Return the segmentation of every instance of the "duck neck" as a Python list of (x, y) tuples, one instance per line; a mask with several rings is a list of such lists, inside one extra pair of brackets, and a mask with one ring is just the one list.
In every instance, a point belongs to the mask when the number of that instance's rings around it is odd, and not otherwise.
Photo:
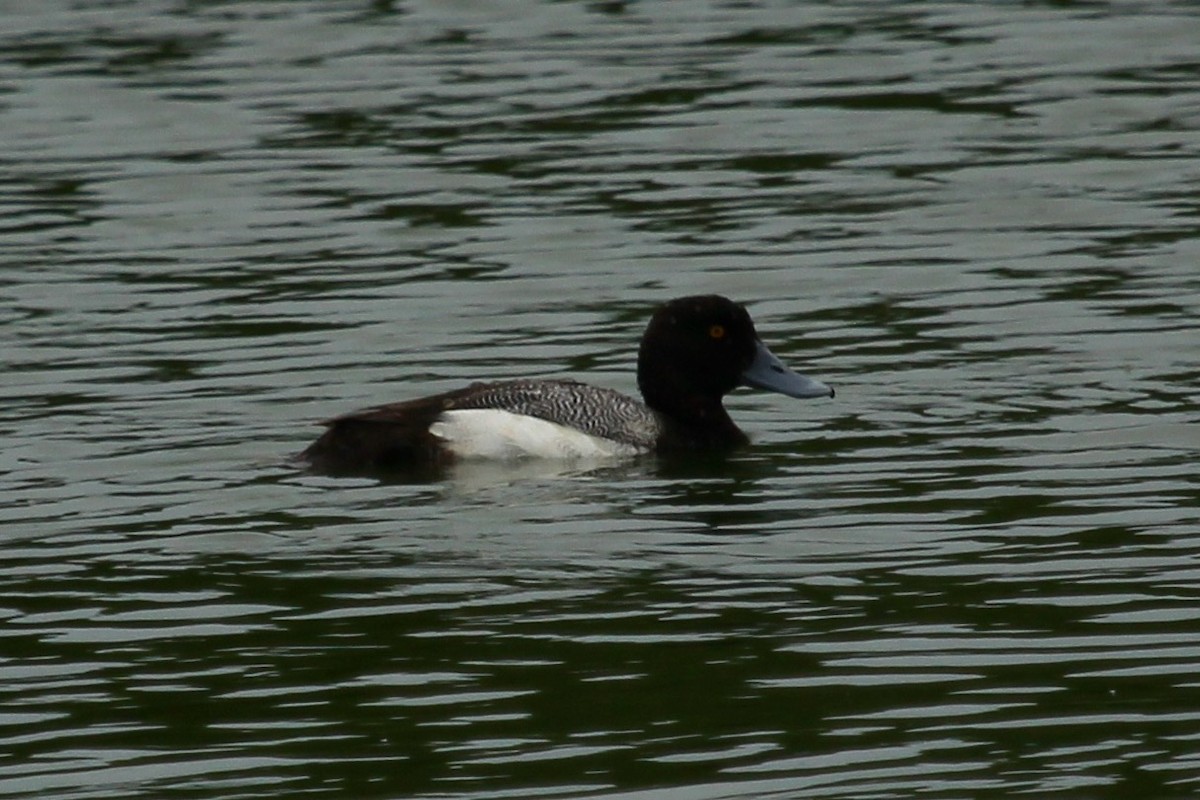
[(719, 449), (739, 446), (748, 442), (747, 438), (732, 420), (718, 398), (714, 399), (692, 397), (685, 400), (667, 400), (646, 395), (646, 403), (658, 413), (663, 421), (664, 434), (659, 446), (663, 449)]

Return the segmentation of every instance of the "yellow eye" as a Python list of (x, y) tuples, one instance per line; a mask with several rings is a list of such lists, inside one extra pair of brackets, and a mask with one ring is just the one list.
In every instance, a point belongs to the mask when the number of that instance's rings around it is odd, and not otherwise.
[(712, 339), (717, 340), (724, 338), (726, 331), (723, 325), (715, 324), (709, 328), (709, 334)]

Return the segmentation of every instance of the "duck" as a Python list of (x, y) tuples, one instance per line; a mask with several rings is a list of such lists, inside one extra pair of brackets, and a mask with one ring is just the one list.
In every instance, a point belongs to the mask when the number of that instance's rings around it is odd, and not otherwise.
[(365, 473), (445, 467), (469, 459), (512, 460), (526, 458), (580, 459), (629, 457), (647, 454), (732, 450), (750, 441), (724, 409), (723, 398), (741, 385), (797, 398), (834, 397), (831, 386), (786, 367), (759, 338), (747, 308), (719, 294), (675, 298), (654, 310), (640, 342), (635, 369), (642, 402), (621, 392), (568, 379), (515, 379), (476, 383), (443, 393), (360, 410), (324, 421), (325, 431), (296, 458), (319, 473)]

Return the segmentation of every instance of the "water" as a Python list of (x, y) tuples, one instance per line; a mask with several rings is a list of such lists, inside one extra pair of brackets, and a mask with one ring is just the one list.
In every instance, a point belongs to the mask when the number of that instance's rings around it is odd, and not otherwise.
[[(1187, 4), (922, 4), (50, 2), (0, 8), (0, 284), (4, 292), (0, 483), (0, 795), (16, 797), (570, 797), (710, 799), (776, 797), (1193, 797), (1200, 782), (1200, 516), (1198, 380), (1200, 15)], [(306, 476), (285, 463), (333, 414), (486, 378), (565, 374), (630, 392), (636, 340), (654, 303), (675, 295), (716, 291), (747, 302), (776, 354), (839, 389), (831, 402), (739, 392), (728, 405), (755, 444), (730, 458), (679, 464), (473, 466), (439, 482), (412, 484)]]

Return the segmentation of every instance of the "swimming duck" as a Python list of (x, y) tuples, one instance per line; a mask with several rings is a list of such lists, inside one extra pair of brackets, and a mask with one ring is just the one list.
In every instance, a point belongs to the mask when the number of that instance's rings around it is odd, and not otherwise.
[(465, 458), (513, 459), (523, 457), (586, 458), (733, 448), (749, 441), (723, 408), (722, 398), (741, 384), (798, 398), (833, 397), (834, 391), (828, 385), (788, 369), (759, 338), (746, 308), (724, 297), (709, 295), (676, 298), (656, 309), (641, 340), (637, 364), (637, 381), (644, 403), (616, 391), (564, 379), (521, 379), (471, 384), (463, 389), (358, 411), (326, 421), (327, 430), (298, 457), (319, 472), (363, 472), (443, 466)]

